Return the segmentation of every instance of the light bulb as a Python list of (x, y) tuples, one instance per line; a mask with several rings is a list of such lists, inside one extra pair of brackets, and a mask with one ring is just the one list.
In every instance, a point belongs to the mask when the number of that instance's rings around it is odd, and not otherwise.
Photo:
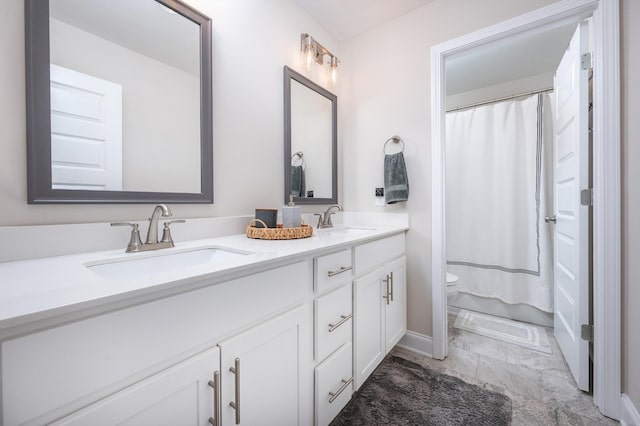
[(307, 71), (311, 70), (315, 58), (313, 57), (315, 56), (313, 51), (314, 49), (310, 46), (308, 46), (306, 51), (305, 60), (305, 64)]
[(332, 56), (331, 59), (330, 63), (331, 75), (331, 80), (333, 85), (335, 86), (337, 82), (338, 75), (337, 74), (337, 69), (338, 59), (334, 56)]
[(315, 52), (313, 40), (311, 36), (307, 34), (303, 34), (304, 38), (303, 56), (303, 65), (306, 70), (309, 71), (312, 69), (315, 58)]

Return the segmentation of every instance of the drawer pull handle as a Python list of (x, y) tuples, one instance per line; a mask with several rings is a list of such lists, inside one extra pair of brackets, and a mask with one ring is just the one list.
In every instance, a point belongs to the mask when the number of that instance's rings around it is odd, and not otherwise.
[(336, 399), (337, 399), (342, 392), (353, 382), (353, 377), (352, 377), (347, 380), (343, 379), (342, 378), (342, 383), (340, 388), (335, 392), (329, 392), (329, 403), (331, 403)]
[(350, 319), (352, 318), (353, 314), (348, 314), (350, 315), (341, 315), (341, 319), (338, 323), (334, 324), (328, 324), (329, 328), (328, 331), (331, 332), (332, 332)]
[(240, 424), (240, 358), (235, 358), (235, 367), (230, 367), (229, 371), (235, 375), (235, 401), (231, 401), (229, 404), (235, 411), (235, 424)]
[(214, 416), (209, 418), (209, 423), (214, 426), (219, 426), (220, 406), (220, 375), (219, 371), (215, 371), (213, 375), (213, 380), (208, 381), (208, 385), (213, 388), (214, 394), (213, 398), (214, 412)]
[(343, 266), (338, 270), (336, 271), (328, 271), (328, 277), (332, 277), (336, 275), (340, 274), (347, 271), (349, 271), (353, 268), (350, 266), (347, 267)]

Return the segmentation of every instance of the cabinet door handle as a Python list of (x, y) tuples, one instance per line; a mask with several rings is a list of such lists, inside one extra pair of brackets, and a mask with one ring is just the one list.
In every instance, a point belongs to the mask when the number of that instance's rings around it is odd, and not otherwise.
[(338, 270), (336, 271), (328, 271), (328, 277), (332, 277), (334, 276), (350, 270), (353, 268), (350, 266), (347, 267), (343, 266)]
[(351, 319), (353, 315), (351, 314), (347, 315), (341, 315), (341, 319), (338, 323), (334, 324), (328, 324), (329, 328), (328, 331), (331, 332), (332, 332), (350, 319)]
[(394, 283), (393, 272), (391, 272), (389, 276), (390, 286), (390, 299), (392, 303), (393, 301), (394, 287)]
[(385, 279), (381, 280), (386, 283), (386, 295), (382, 297), (386, 300), (386, 304), (389, 305), (391, 300), (392, 300), (392, 291), (390, 291), (390, 286), (392, 278), (387, 274)]
[(347, 380), (343, 379), (342, 378), (342, 383), (339, 389), (335, 392), (329, 392), (329, 403), (331, 403), (336, 399), (337, 399), (342, 392), (353, 382), (353, 377), (352, 377)]
[(219, 426), (220, 412), (220, 374), (218, 370), (213, 373), (213, 380), (208, 381), (208, 385), (213, 388), (214, 395), (213, 398), (214, 412), (214, 416), (209, 418), (209, 423), (214, 426)]
[(235, 366), (229, 369), (235, 376), (235, 401), (231, 401), (229, 404), (235, 411), (235, 424), (240, 424), (240, 359), (236, 357), (235, 362)]

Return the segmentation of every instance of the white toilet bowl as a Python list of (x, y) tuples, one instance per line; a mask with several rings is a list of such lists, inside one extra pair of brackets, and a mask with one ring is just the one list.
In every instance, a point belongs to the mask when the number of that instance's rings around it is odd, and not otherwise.
[(458, 276), (455, 275), (448, 272), (446, 274), (447, 293), (447, 297), (448, 301), (452, 301), (450, 300), (455, 297), (458, 293), (458, 285), (457, 287)]

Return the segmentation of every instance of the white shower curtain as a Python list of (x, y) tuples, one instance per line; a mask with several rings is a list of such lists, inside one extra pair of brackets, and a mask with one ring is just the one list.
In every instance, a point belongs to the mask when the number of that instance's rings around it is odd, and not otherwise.
[(552, 186), (551, 172), (552, 158), (551, 103), (548, 95), (535, 95), (523, 100), (512, 100), (449, 113), (446, 118), (446, 231), (448, 271), (459, 276), (459, 291), (481, 296), (496, 298), (511, 304), (520, 303), (529, 304), (547, 312), (553, 312), (552, 239), (551, 226), (544, 223), (544, 216), (552, 214)]

